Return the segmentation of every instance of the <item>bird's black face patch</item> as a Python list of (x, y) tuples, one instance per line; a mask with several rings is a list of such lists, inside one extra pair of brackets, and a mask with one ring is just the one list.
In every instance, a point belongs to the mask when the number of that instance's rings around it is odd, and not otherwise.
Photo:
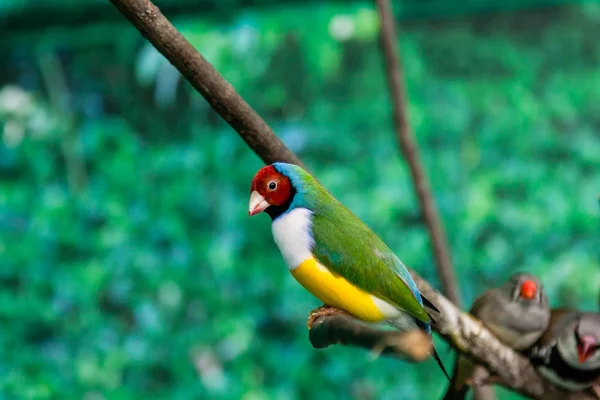
[(281, 215), (287, 211), (288, 211), (293, 201), (296, 194), (296, 190), (294, 186), (290, 184), (290, 190), (289, 195), (284, 203), (280, 205), (271, 205), (264, 211), (274, 220)]

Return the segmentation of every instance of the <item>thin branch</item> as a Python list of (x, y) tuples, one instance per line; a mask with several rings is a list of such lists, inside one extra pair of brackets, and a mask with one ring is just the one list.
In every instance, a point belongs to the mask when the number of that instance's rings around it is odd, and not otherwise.
[(410, 170), (413, 184), (429, 234), (439, 277), (442, 285), (443, 291), (453, 303), (460, 306), (460, 301), (457, 283), (452, 265), (447, 243), (446, 235), (430, 190), (428, 179), (422, 165), (410, 125), (407, 109), (407, 97), (403, 82), (403, 71), (399, 56), (396, 49), (396, 37), (394, 25), (394, 18), (389, 0), (375, 0), (381, 24), (381, 44), (384, 56), (386, 73), (391, 98), (393, 105), (393, 119), (399, 144)]
[[(175, 29), (171, 24), (149, 0), (110, 0), (138, 29), (186, 78), (207, 100), (211, 105), (238, 133), (267, 164), (276, 160), (302, 165), (299, 159), (278, 139), (267, 125), (217, 72)], [(468, 314), (461, 312), (454, 304), (439, 293), (417, 274), (411, 271), (420, 291), (437, 306), (441, 313), (434, 316), (436, 320), (434, 328), (449, 343), (468, 356), (472, 357), (501, 378), (504, 386), (533, 398), (539, 399), (558, 393), (539, 377), (528, 360), (502, 344), (478, 321)], [(312, 329), (322, 329), (326, 337), (322, 341), (312, 338), (313, 342), (319, 347), (342, 340), (359, 344), (366, 334), (373, 343), (386, 343), (385, 336), (387, 331), (365, 330), (356, 322), (348, 318), (341, 320), (336, 317), (323, 316), (313, 320)], [(333, 327), (342, 326), (338, 329), (326, 329), (327, 326)], [(349, 334), (352, 327), (354, 335)]]
[(80, 140), (70, 104), (69, 93), (66, 76), (59, 58), (53, 53), (42, 54), (38, 58), (38, 64), (48, 97), (48, 101), (51, 109), (59, 118), (61, 131), (60, 140), (60, 146), (65, 162), (65, 168), (67, 172), (67, 180), (70, 192), (74, 195), (79, 195), (84, 192), (87, 185), (87, 176), (84, 159), (81, 153), (81, 147)]

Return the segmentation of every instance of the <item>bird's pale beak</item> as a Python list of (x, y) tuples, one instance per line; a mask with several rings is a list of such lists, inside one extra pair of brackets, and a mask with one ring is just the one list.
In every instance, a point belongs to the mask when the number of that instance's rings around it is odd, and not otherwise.
[(595, 337), (591, 336), (583, 336), (581, 340), (577, 347), (579, 362), (582, 364), (590, 357), (594, 354), (596, 347), (597, 341)]
[(527, 280), (522, 283), (521, 288), (520, 296), (523, 298), (530, 300), (534, 299), (536, 294), (537, 288), (535, 281), (531, 280)]
[(252, 191), (250, 196), (249, 207), (249, 216), (255, 215), (263, 211), (271, 205), (256, 191)]

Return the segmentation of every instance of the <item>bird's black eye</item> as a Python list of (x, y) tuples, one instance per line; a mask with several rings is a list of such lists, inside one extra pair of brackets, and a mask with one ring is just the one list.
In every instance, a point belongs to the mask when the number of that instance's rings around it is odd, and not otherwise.
[(268, 189), (272, 191), (276, 189), (277, 187), (277, 183), (274, 181), (270, 181), (268, 184)]
[(519, 300), (520, 296), (520, 285), (518, 284), (514, 287), (513, 292), (512, 301), (515, 302), (516, 302)]

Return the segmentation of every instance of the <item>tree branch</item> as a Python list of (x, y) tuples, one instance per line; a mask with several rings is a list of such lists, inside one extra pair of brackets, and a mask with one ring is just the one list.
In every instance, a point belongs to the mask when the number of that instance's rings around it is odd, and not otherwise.
[(235, 90), (191, 44), (182, 36), (153, 3), (147, 0), (111, 0), (112, 4), (137, 28), (146, 39), (176, 67), (187, 80), (207, 101), (216, 112), (230, 125), (234, 128), (248, 145), (264, 162), (268, 164), (278, 161), (284, 161), (302, 166), (302, 162), (292, 153), (274, 133), (264, 120), (255, 112)]
[[(444, 294), (456, 305), (460, 306), (459, 291), (453, 267), (445, 233), (437, 208), (429, 187), (428, 179), (421, 162), (411, 127), (407, 108), (408, 96), (404, 86), (403, 71), (401, 60), (396, 48), (397, 35), (395, 31), (392, 7), (389, 0), (375, 0), (381, 25), (381, 47), (384, 55), (387, 79), (393, 106), (392, 113), (398, 141), (402, 152), (410, 169), (414, 188), (421, 207), (421, 212), (429, 233), (432, 248), (436, 263), (438, 276), (441, 282)], [(473, 388), (475, 398), (490, 400), (497, 399), (493, 387)]]
[(543, 382), (527, 359), (503, 344), (476, 319), (469, 314), (464, 313), (451, 302), (430, 286), (426, 281), (413, 271), (410, 271), (422, 294), (435, 304), (441, 313), (434, 315), (435, 323), (434, 329), (450, 344), (462, 353), (469, 355), (487, 367), (501, 378), (505, 385), (513, 390), (531, 398), (541, 398), (545, 391)]
[(382, 330), (371, 327), (352, 318), (345, 312), (335, 308), (324, 306), (310, 313), (308, 322), (310, 343), (317, 349), (325, 348), (335, 344), (350, 345), (361, 347), (371, 350), (376, 355), (383, 354), (395, 356), (415, 362), (421, 362), (429, 357), (432, 346), (432, 340), (420, 330), (415, 330), (402, 333), (392, 330)]
[[(475, 360), (494, 373), (495, 378), (485, 383), (496, 383), (532, 399), (583, 400), (595, 400), (594, 395), (586, 391), (573, 393), (564, 392), (545, 381), (539, 376), (527, 358), (503, 344), (475, 318), (468, 313), (464, 313), (435, 289), (416, 272), (409, 270), (421, 292), (440, 310), (439, 314), (434, 315), (435, 323), (433, 327), (451, 346)], [(364, 332), (358, 322), (347, 317), (341, 324), (341, 328), (315, 333), (314, 330), (320, 328), (316, 323), (336, 325), (341, 322), (337, 318), (338, 309), (328, 308), (321, 311), (314, 324), (309, 324), (309, 337), (314, 347), (319, 348), (342, 342), (362, 347), (372, 348), (385, 341), (391, 342), (403, 340), (403, 333), (370, 328)], [(405, 347), (383, 353), (405, 355)], [(319, 340), (315, 342), (312, 337), (319, 334)]]
[[(149, 0), (110, 0), (152, 44), (174, 65), (211, 105), (238, 133), (265, 162), (282, 161), (302, 165), (299, 159), (277, 138), (269, 127), (203, 57), (198, 53)], [(501, 344), (482, 324), (469, 315), (461, 312), (452, 302), (445, 298), (418, 275), (411, 271), (419, 288), (440, 310), (441, 314), (436, 316), (435, 330), (439, 333), (454, 347), (475, 359), (501, 378), (504, 386), (533, 398), (540, 399), (558, 392), (542, 381), (527, 359)], [(312, 343), (318, 348), (342, 341), (372, 348), (372, 344), (387, 344), (403, 335), (398, 332), (384, 331), (362, 326), (348, 317), (325, 315), (314, 320), (310, 334)], [(387, 349), (386, 353), (403, 354), (403, 346), (396, 351)]]
[(375, 0), (381, 25), (381, 45), (384, 56), (386, 73), (393, 107), (393, 119), (399, 144), (410, 170), (413, 184), (429, 234), (439, 277), (442, 285), (443, 291), (454, 304), (460, 306), (460, 299), (456, 280), (449, 253), (445, 232), (430, 190), (428, 179), (422, 165), (410, 125), (407, 109), (407, 97), (403, 82), (403, 68), (395, 46), (396, 40), (393, 14), (389, 0)]

